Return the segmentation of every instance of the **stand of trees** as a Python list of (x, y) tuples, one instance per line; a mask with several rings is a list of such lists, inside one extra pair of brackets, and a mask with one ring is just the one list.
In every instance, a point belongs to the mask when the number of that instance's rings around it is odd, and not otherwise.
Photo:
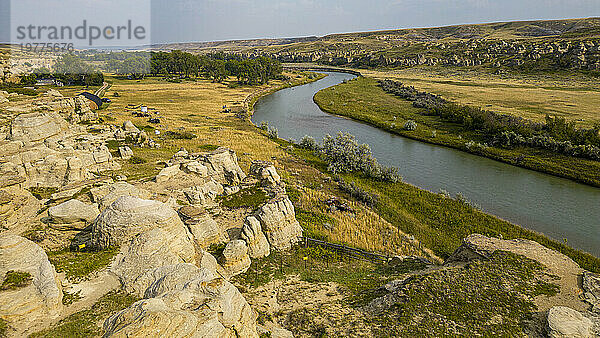
[(237, 55), (220, 53), (205, 55), (196, 55), (189, 53), (176, 50), (171, 52), (160, 52), (152, 53), (150, 61), (150, 73), (154, 75), (175, 75), (186, 78), (191, 77), (207, 76), (216, 82), (220, 82), (229, 76), (235, 76), (239, 83), (252, 85), (269, 83), (269, 80), (282, 78), (282, 68), (280, 62), (274, 59), (266, 57), (248, 58), (243, 58)]
[(57, 61), (54, 66), (54, 73), (45, 68), (38, 68), (33, 73), (25, 75), (21, 77), (21, 84), (28, 85), (32, 85), (36, 83), (38, 79), (55, 79), (60, 81), (66, 85), (76, 85), (95, 86), (102, 85), (104, 80), (103, 74), (95, 70), (93, 67), (86, 63), (80, 58), (71, 54), (63, 54)]

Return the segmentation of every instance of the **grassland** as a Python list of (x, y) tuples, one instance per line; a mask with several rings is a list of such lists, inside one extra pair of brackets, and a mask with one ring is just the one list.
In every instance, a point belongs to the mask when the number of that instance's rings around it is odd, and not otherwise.
[(399, 70), (359, 70), (363, 75), (377, 79), (393, 79), (415, 87), (419, 90), (433, 93), (455, 102), (479, 107), (497, 112), (519, 116), (537, 121), (543, 121), (546, 114), (561, 116), (576, 122), (579, 127), (590, 127), (600, 122), (600, 87), (596, 77), (579, 72), (560, 72), (529, 74), (524, 74), (514, 71), (508, 71), (498, 74), (483, 68), (416, 67)]
[[(391, 232), (399, 231), (412, 235), (425, 247), (431, 249), (434, 254), (442, 258), (447, 258), (457, 248), (461, 245), (464, 238), (473, 233), (479, 233), (487, 236), (500, 237), (505, 239), (522, 238), (534, 240), (545, 246), (561, 252), (576, 261), (581, 267), (590, 271), (600, 272), (600, 259), (590, 254), (579, 251), (564, 244), (550, 239), (543, 235), (526, 229), (482, 212), (463, 201), (427, 191), (403, 182), (394, 183), (382, 182), (357, 174), (352, 173), (341, 175), (346, 182), (353, 182), (364, 190), (379, 197), (378, 201), (373, 210), (391, 224), (396, 230)], [(291, 151), (298, 157), (302, 158), (316, 168), (324, 172), (327, 167), (326, 163), (313, 153), (302, 149), (295, 148)]]
[[(446, 122), (435, 116), (424, 116), (421, 109), (414, 108), (409, 101), (403, 100), (385, 92), (377, 86), (377, 82), (374, 78), (364, 77), (355, 79), (331, 88), (324, 89), (315, 95), (314, 100), (324, 111), (334, 114), (345, 116), (368, 123), (391, 132), (407, 137), (430, 143), (442, 145), (470, 152), (507, 163), (551, 174), (595, 186), (600, 186), (600, 162), (567, 156), (544, 150), (521, 147), (514, 149), (505, 149), (493, 147), (479, 147), (472, 149), (468, 146), (469, 141), (485, 143), (484, 137), (479, 133), (467, 130), (460, 125)], [(414, 120), (418, 126), (417, 130), (411, 131), (403, 130), (404, 123), (409, 120)]]

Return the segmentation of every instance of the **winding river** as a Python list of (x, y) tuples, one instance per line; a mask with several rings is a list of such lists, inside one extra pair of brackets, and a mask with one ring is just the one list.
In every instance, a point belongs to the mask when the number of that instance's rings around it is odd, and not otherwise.
[(356, 136), (358, 142), (370, 144), (373, 153), (382, 164), (398, 168), (405, 182), (435, 192), (445, 189), (453, 195), (459, 192), (482, 207), (484, 211), (548, 236), (557, 240), (567, 239), (569, 245), (600, 257), (600, 189), (549, 175), (513, 166), (453, 149), (429, 144), (401, 137), (356, 121), (323, 113), (313, 101), (314, 94), (323, 89), (356, 77), (347, 73), (327, 72), (328, 76), (310, 84), (285, 89), (261, 98), (256, 104), (252, 120), (256, 125), (265, 120), (278, 129), (280, 138), (300, 140), (304, 135), (309, 135), (320, 141), (325, 134), (335, 135), (339, 131), (348, 132)]

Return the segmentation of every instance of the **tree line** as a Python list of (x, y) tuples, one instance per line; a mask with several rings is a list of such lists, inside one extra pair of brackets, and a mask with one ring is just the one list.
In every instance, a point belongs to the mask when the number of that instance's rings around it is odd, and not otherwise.
[[(102, 61), (106, 62), (108, 71), (134, 78), (140, 78), (146, 75), (173, 77), (181, 78), (206, 77), (215, 82), (221, 82), (230, 76), (236, 77), (239, 83), (248, 85), (265, 84), (274, 79), (281, 79), (282, 67), (279, 61), (267, 57), (245, 58), (238, 55), (222, 53), (216, 53), (205, 55), (198, 55), (178, 50), (167, 52), (153, 52), (145, 54), (136, 53), (127, 58), (121, 53), (114, 53), (114, 58), (109, 57), (112, 53), (102, 57)], [(100, 58), (99, 56), (94, 56), (94, 60)]]

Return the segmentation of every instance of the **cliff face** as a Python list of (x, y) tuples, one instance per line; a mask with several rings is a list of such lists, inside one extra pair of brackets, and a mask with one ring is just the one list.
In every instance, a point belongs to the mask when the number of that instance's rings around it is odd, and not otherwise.
[(377, 50), (352, 44), (335, 44), (336, 48), (318, 48), (299, 51), (294, 48), (287, 48), (277, 51), (271, 51), (267, 49), (241, 52), (243, 56), (254, 57), (260, 55), (266, 55), (274, 57), (283, 62), (314, 62), (336, 66), (365, 67), (411, 67), (420, 65), (513, 67), (533, 67), (546, 70), (567, 69), (600, 70), (600, 39), (574, 40), (558, 39), (555, 40), (476, 40), (441, 42), (405, 42), (385, 51)]

